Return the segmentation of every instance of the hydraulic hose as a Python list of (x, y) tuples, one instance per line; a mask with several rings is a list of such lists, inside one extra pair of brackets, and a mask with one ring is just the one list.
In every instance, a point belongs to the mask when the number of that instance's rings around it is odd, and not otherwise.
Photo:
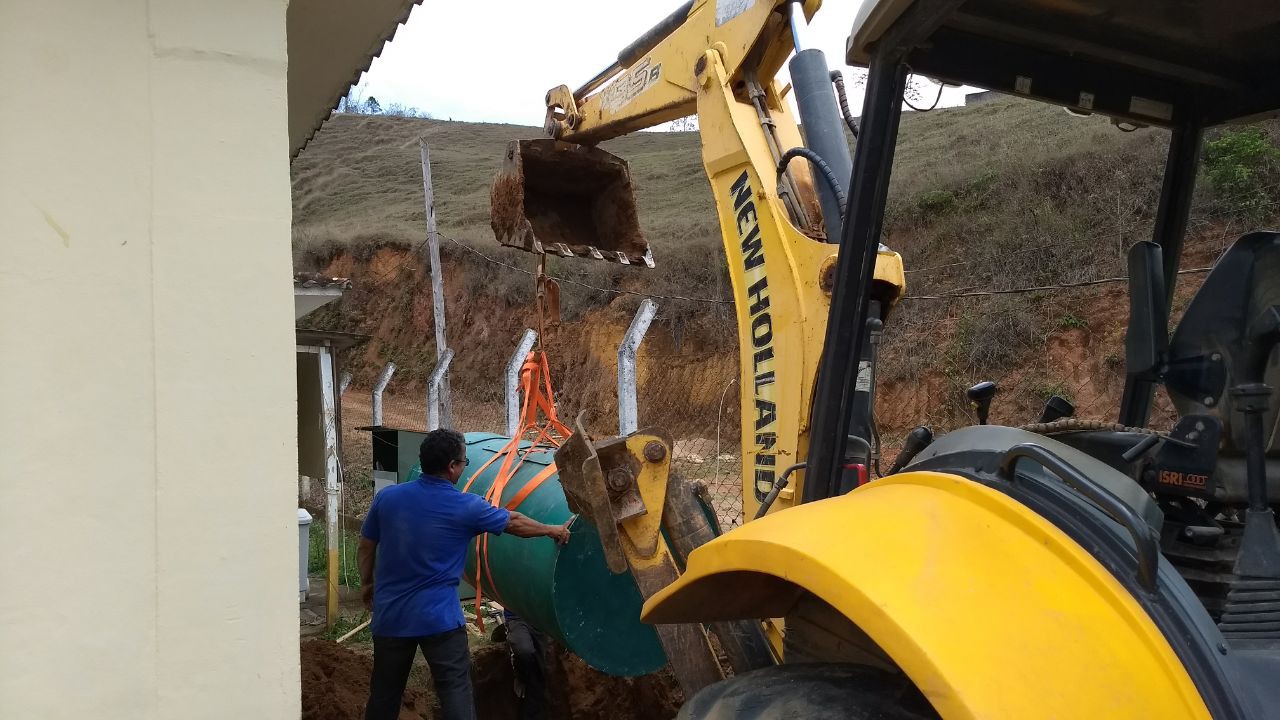
[(765, 516), (771, 506), (776, 500), (781, 491), (787, 487), (791, 474), (796, 470), (805, 468), (808, 464), (801, 462), (788, 467), (783, 472), (764, 499), (761, 503), (753, 519), (757, 520)]
[(858, 128), (849, 106), (843, 77), (841, 71), (837, 69), (830, 72), (830, 78), (835, 87), (837, 95), (839, 107), (841, 111), (845, 122), (854, 138), (857, 139), (858, 135)]
[(846, 196), (839, 181), (830, 167), (819, 154), (806, 147), (793, 147), (785, 152), (780, 159), (777, 171), (779, 179), (785, 172), (790, 160), (796, 157), (802, 157), (809, 161), (818, 171), (837, 198), (841, 209), (846, 206)]

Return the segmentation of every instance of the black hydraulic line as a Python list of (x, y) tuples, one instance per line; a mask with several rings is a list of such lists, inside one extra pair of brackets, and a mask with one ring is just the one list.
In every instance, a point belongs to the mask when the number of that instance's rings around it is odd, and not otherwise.
[(821, 156), (809, 148), (798, 146), (787, 150), (781, 157), (777, 170), (777, 174), (779, 178), (785, 173), (788, 163), (796, 157), (802, 157), (809, 161), (819, 172), (838, 199), (840, 206), (844, 207), (847, 203), (847, 199), (842, 187), (834, 172)]
[(786, 468), (761, 503), (753, 519), (759, 519), (765, 516), (771, 506), (776, 500), (781, 491), (788, 486), (790, 477), (795, 471), (806, 467), (806, 463), (803, 462), (792, 465)]
[(858, 136), (858, 128), (849, 106), (843, 76), (841, 70), (832, 70), (830, 73), (830, 78), (835, 87), (838, 100), (838, 104), (845, 122), (852, 135), (856, 140)]
[(940, 101), (945, 85), (939, 83), (938, 92), (932, 104), (926, 108), (917, 107), (904, 97), (903, 102), (911, 109), (918, 112), (928, 112), (936, 109)]
[(843, 494), (857, 488), (861, 480), (856, 465), (872, 466), (878, 457), (876, 430), (874, 423), (874, 404), (878, 345), (883, 329), (880, 300), (871, 299), (864, 330), (865, 340), (856, 363), (850, 366), (857, 378), (847, 412), (848, 418), (844, 456), (838, 473), (837, 480), (833, 482), (834, 494)]

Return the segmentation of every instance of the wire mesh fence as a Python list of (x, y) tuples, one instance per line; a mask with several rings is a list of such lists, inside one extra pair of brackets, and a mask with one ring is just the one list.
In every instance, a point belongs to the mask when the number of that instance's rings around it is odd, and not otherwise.
[[(946, 264), (910, 274), (911, 294), (890, 313), (879, 346), (876, 409), (880, 465), (887, 468), (911, 428), (922, 424), (938, 435), (976, 421), (964, 391), (978, 381), (993, 380), (1000, 387), (991, 407), (991, 423), (1014, 426), (1036, 423), (1047, 400), (1055, 395), (1072, 403), (1078, 420), (1115, 422), (1124, 385), (1124, 337), (1128, 319), (1127, 288), (1123, 282), (1095, 282), (1090, 278), (1116, 270), (1110, 265), (1096, 269), (1078, 285), (1026, 289), (1013, 292), (964, 293), (964, 268)], [(743, 523), (737, 333), (727, 317), (698, 329), (696, 338), (686, 337), (660, 304), (659, 317), (637, 354), (638, 427), (658, 427), (672, 437), (674, 470), (685, 478), (705, 485), (722, 528), (728, 529)], [(588, 428), (598, 436), (617, 432), (615, 350), (629, 319), (623, 309), (607, 331), (578, 332), (573, 342), (550, 342), (559, 418), (569, 425), (580, 410), (588, 410)], [(364, 508), (372, 494), (370, 436), (356, 428), (373, 424), (370, 387), (354, 385), (343, 396), (344, 471), (353, 507)], [(491, 378), (452, 379), (452, 425), (461, 431), (506, 433), (505, 378), (496, 370)], [(408, 379), (393, 377), (382, 398), (382, 425), (409, 430), (427, 429), (426, 389)], [(1170, 315), (1176, 318), (1204, 277), (1198, 268), (1180, 283)], [(1158, 394), (1149, 426), (1166, 430), (1177, 416), (1167, 398)], [(1207, 246), (1192, 263), (1210, 265), (1220, 249)], [(502, 367), (517, 345), (514, 339), (508, 348), (491, 347)], [(565, 292), (585, 295), (596, 290), (571, 286)], [(809, 408), (786, 407), (779, 410), (807, 415)], [(1020, 282), (1011, 277), (1007, 285), (1016, 291)]]
[(735, 334), (716, 338), (715, 361), (698, 363), (701, 367), (692, 373), (687, 366), (691, 359), (673, 351), (641, 351), (639, 358), (638, 389), (640, 427), (655, 426), (669, 433), (673, 442), (672, 455), (673, 471), (687, 480), (704, 484), (721, 527), (727, 529), (742, 524), (742, 496), (737, 349)]
[[(912, 427), (926, 425), (937, 435), (976, 422), (964, 390), (978, 382), (992, 379), (999, 388), (991, 407), (990, 423), (1015, 426), (1036, 423), (1047, 400), (1055, 395), (1072, 403), (1078, 420), (1115, 422), (1124, 385), (1124, 338), (1128, 315), (1127, 296), (1123, 284), (1060, 289), (1021, 296), (1016, 300), (1000, 296), (961, 297), (942, 300), (905, 300), (891, 312), (880, 343), (876, 403), (880, 464), (886, 469)], [(659, 428), (669, 434), (673, 443), (673, 469), (684, 478), (704, 484), (722, 528), (729, 529), (743, 523), (737, 336), (730, 325), (714, 336), (683, 346), (660, 337), (640, 347), (637, 366), (638, 426)], [(357, 429), (372, 424), (371, 390), (353, 386), (343, 397), (344, 470), (353, 507), (366, 507), (372, 466), (369, 433)], [(452, 425), (465, 432), (505, 433), (507, 408), (501, 397), (504, 377), (486, 379), (483, 393), (454, 380)], [(421, 431), (427, 429), (426, 390), (392, 380), (382, 398), (382, 426)], [(590, 411), (592, 433), (606, 435), (617, 432), (615, 402), (568, 391), (557, 403), (559, 417), (568, 424), (583, 408)], [(1167, 397), (1158, 394), (1149, 426), (1163, 430), (1177, 417)], [(1199, 285), (1198, 278), (1183, 284), (1174, 304), (1179, 308)], [(596, 381), (608, 385), (616, 376), (616, 366), (600, 370), (611, 377)], [(809, 409), (786, 407), (783, 412), (807, 413)]]
[[(907, 301), (890, 316), (881, 347), (876, 408), (882, 460), (891, 461), (909, 430), (918, 425), (929, 426), (936, 435), (975, 423), (976, 417), (965, 390), (983, 380), (995, 381), (998, 389), (990, 410), (990, 423), (1020, 427), (1038, 422), (1047, 401), (1054, 396), (1067, 400), (1074, 408), (1075, 419), (1115, 423), (1124, 386), (1124, 340), (1128, 317), (1127, 299), (1123, 286), (1077, 288), (1024, 297), (1016, 303), (997, 297), (955, 298), (944, 302)], [(1167, 429), (1175, 417), (1167, 398), (1158, 397), (1150, 425)]]
[[(1038, 423), (1048, 400), (1056, 396), (1072, 404), (1076, 420), (1116, 423), (1125, 381), (1125, 334), (1128, 322), (1127, 290), (1123, 283), (1056, 289), (1009, 298), (997, 295), (929, 300), (905, 300), (890, 313), (880, 344), (875, 410), (880, 470), (888, 468), (910, 430), (923, 424), (939, 435), (977, 422), (965, 390), (981, 381), (992, 380), (999, 387), (988, 418), (991, 423), (1017, 427)], [(661, 426), (673, 436), (675, 469), (685, 477), (706, 484), (722, 526), (730, 528), (743, 522), (740, 409), (736, 336), (730, 331), (715, 339), (714, 350), (723, 361), (707, 365), (694, 377), (680, 369), (696, 357), (641, 349), (640, 398), (641, 423)], [(1171, 428), (1177, 415), (1168, 397), (1158, 390), (1148, 427), (1163, 430)], [(1203, 274), (1185, 278), (1175, 297), (1174, 310), (1179, 311), (1199, 286)], [(809, 408), (780, 405), (779, 411), (807, 415)]]

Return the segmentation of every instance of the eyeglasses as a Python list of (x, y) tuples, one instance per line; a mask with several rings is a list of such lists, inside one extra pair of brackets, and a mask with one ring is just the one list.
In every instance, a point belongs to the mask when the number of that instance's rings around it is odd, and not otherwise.
[(469, 458), (464, 458), (459, 460), (455, 460), (452, 462), (458, 463), (465, 467), (469, 465)]

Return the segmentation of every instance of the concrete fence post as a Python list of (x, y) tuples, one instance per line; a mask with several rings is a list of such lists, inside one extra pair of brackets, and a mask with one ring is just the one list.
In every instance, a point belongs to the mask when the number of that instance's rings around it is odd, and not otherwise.
[(506, 433), (508, 437), (514, 437), (519, 430), (521, 405), (519, 388), (520, 382), (520, 371), (529, 353), (533, 348), (538, 338), (537, 332), (531, 329), (527, 329), (510, 360), (506, 369), (506, 404), (507, 408)]
[(631, 324), (618, 348), (617, 390), (618, 400), (619, 434), (625, 436), (636, 432), (638, 427), (637, 380), (636, 360), (638, 349), (645, 336), (656, 313), (657, 304), (648, 298), (644, 298), (640, 304)]
[(339, 557), (339, 482), (340, 470), (338, 452), (336, 396), (333, 384), (333, 359), (328, 349), (323, 349), (319, 356), (325, 456), (325, 525), (327, 534), (326, 549), (326, 627), (332, 630), (339, 617), (338, 589), (340, 568)]
[(350, 385), (353, 379), (352, 373), (344, 371), (341, 376), (339, 381), (338, 394), (340, 396), (344, 394)]
[(428, 431), (440, 429), (442, 421), (445, 428), (453, 427), (449, 407), (445, 405), (442, 390), (447, 389), (447, 377), (449, 366), (454, 356), (453, 349), (446, 348), (430, 378), (427, 399), (427, 427)]
[(383, 425), (383, 392), (396, 372), (396, 365), (392, 362), (388, 362), (378, 377), (372, 391), (372, 402), (371, 425), (376, 427)]
[[(429, 148), (423, 139), (419, 138), (421, 164), (424, 188), (424, 205), (426, 221), (428, 258), (431, 272), (433, 319), (437, 359), (437, 363), (445, 363), (444, 356), (447, 351), (445, 305), (443, 279), (443, 269), (440, 256), (439, 239), (436, 220)], [(447, 427), (452, 427), (451, 396), (448, 374), (445, 374), (438, 387), (439, 404), (442, 409), (443, 424)]]

